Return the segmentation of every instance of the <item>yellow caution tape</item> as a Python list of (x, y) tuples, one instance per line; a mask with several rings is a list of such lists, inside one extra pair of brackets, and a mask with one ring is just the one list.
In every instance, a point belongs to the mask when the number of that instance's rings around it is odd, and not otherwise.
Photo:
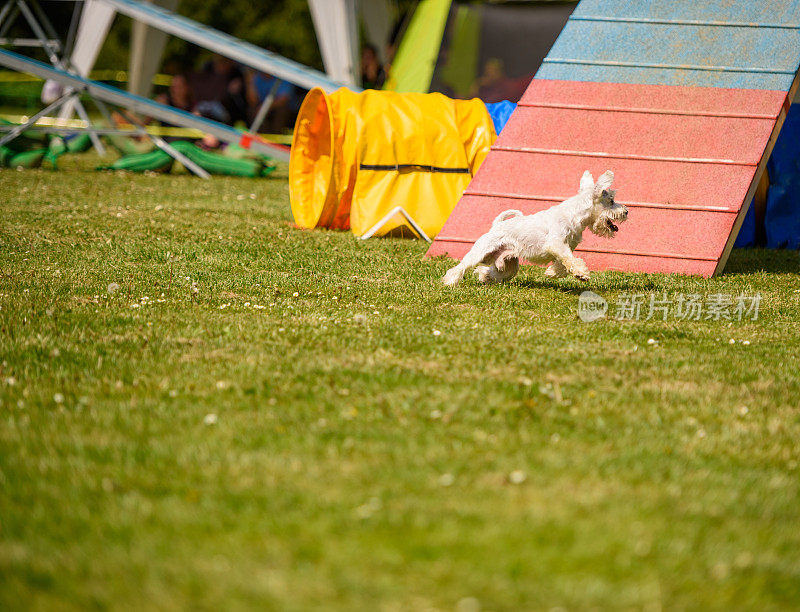
[[(126, 71), (112, 70), (97, 70), (90, 73), (89, 78), (98, 81), (105, 81), (128, 82), (128, 74)], [(16, 72), (6, 71), (0, 71), (0, 82), (42, 82), (42, 79), (31, 75)], [(172, 75), (160, 74), (156, 74), (153, 79), (152, 84), (160, 86), (168, 86), (172, 79)]]
[[(152, 135), (166, 137), (178, 137), (194, 139), (202, 138), (204, 133), (199, 130), (190, 128), (154, 126), (145, 126), (146, 132)], [(38, 127), (52, 127), (84, 129), (88, 127), (87, 122), (78, 119), (60, 120), (50, 117), (42, 117), (34, 125)], [(291, 145), (292, 134), (258, 134), (261, 138), (278, 144)], [(0, 114), (2, 118), (13, 123), (20, 124), (27, 122), (30, 117), (23, 115), (10, 115)], [(122, 130), (135, 130), (134, 126), (124, 124), (117, 127)]]

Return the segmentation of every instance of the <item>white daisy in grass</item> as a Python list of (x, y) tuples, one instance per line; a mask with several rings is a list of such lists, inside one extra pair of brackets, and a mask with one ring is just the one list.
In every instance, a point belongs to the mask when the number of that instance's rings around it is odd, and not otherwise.
[(457, 602), (456, 607), (456, 612), (481, 612), (481, 606), (480, 602), (477, 598), (473, 597), (464, 597)]
[(509, 482), (513, 484), (522, 484), (527, 478), (525, 473), (521, 470), (513, 470), (509, 475)]

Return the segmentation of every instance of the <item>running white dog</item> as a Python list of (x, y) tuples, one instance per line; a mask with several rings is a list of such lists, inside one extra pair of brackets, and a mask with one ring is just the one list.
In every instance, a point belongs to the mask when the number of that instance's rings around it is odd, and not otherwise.
[(614, 175), (609, 169), (595, 182), (589, 170), (582, 175), (578, 194), (559, 204), (533, 215), (525, 216), (519, 210), (507, 210), (497, 216), (488, 232), (479, 238), (460, 263), (449, 270), (443, 278), (444, 284), (454, 286), (460, 281), (468, 269), (477, 266), (475, 273), (483, 284), (500, 283), (511, 279), (518, 273), (520, 259), (541, 264), (551, 262), (544, 274), (552, 278), (559, 278), (570, 274), (581, 280), (588, 281), (590, 273), (584, 261), (574, 256), (573, 251), (580, 242), (584, 230), (588, 228), (597, 235), (611, 239), (619, 229), (615, 223), (627, 220), (628, 209), (614, 201), (614, 191), (610, 190)]

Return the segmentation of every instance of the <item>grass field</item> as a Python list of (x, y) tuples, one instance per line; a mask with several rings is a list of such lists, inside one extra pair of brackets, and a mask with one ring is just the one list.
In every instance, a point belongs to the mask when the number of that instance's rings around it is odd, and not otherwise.
[[(800, 262), (797, 252), (736, 251), (725, 275), (710, 279), (598, 272), (586, 286), (574, 280), (545, 281), (539, 269), (527, 269), (508, 286), (482, 287), (470, 279), (454, 290), (439, 283), (448, 261), (423, 259), (424, 243), (400, 240), (358, 241), (348, 233), (298, 231), (291, 227), (285, 167), (263, 180), (123, 175), (91, 172), (96, 158), (63, 158), (63, 171), (0, 171), (0, 607), (11, 609), (538, 610), (553, 609), (788, 609), (800, 607)], [(758, 320), (614, 320), (614, 306), (627, 293), (761, 295)], [(577, 318), (578, 295), (588, 287), (610, 302), (609, 318), (588, 324)]]

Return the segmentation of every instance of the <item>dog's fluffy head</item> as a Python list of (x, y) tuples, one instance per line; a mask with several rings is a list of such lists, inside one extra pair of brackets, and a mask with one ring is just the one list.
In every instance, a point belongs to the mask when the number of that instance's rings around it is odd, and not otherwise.
[(611, 170), (604, 172), (595, 182), (588, 169), (581, 178), (580, 189), (591, 199), (592, 213), (589, 229), (598, 236), (610, 238), (614, 236), (618, 230), (617, 223), (627, 221), (628, 209), (623, 205), (614, 201), (615, 191), (610, 189), (614, 176)]

